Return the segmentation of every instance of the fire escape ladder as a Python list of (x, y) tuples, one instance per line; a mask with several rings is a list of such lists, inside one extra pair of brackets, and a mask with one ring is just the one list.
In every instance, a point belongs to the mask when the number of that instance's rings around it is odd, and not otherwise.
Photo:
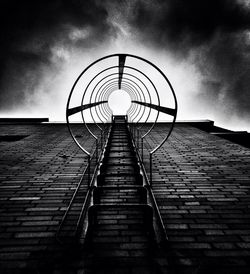
[[(57, 239), (60, 243), (68, 245), (80, 244), (86, 272), (99, 273), (119, 272), (121, 267), (128, 269), (132, 273), (139, 269), (148, 273), (169, 273), (169, 264), (166, 253), (167, 233), (154, 194), (154, 158), (158, 150), (162, 147), (169, 137), (173, 129), (177, 113), (177, 100), (171, 83), (162, 71), (151, 62), (138, 56), (127, 54), (113, 54), (99, 59), (92, 63), (79, 75), (72, 88), (68, 99), (66, 111), (66, 118), (69, 131), (73, 139), (87, 157), (87, 164), (82, 177), (74, 193), (60, 224), (57, 234)], [(108, 103), (110, 95), (118, 89), (129, 94), (132, 104), (125, 115), (114, 115)], [(167, 115), (172, 121), (165, 135), (160, 141), (149, 143), (146, 139), (154, 131), (161, 115)], [(95, 149), (90, 151), (88, 146), (79, 139), (74, 124), (77, 116), (81, 118), (85, 127), (95, 143)], [(161, 103), (161, 97), (163, 93), (158, 91), (159, 87), (169, 93), (172, 101), (171, 105), (165, 107)], [(156, 83), (147, 75), (158, 74)], [(75, 105), (80, 95), (82, 104)], [(92, 71), (96, 71), (96, 75), (90, 76)], [(167, 98), (164, 94), (163, 102)], [(100, 268), (105, 272), (99, 272)], [(143, 72), (144, 67), (147, 73)], [(107, 65), (108, 60), (111, 64)]]

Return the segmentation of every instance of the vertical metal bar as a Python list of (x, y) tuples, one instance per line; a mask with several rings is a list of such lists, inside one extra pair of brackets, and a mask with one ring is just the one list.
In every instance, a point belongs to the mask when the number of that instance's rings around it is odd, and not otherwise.
[(138, 129), (138, 147), (140, 150), (141, 146), (140, 133)]
[(149, 156), (150, 154), (150, 186), (152, 186), (152, 155), (150, 152)]
[(96, 139), (96, 164), (98, 160), (98, 139)]
[(90, 168), (91, 158), (89, 154), (88, 157), (88, 171), (87, 169), (88, 177), (88, 188), (90, 185)]
[(104, 135), (102, 130), (101, 135), (101, 140), (100, 149), (102, 149), (103, 143), (103, 141)]
[(137, 128), (137, 146), (139, 152), (140, 146), (139, 134), (139, 130)]
[(121, 89), (121, 86), (123, 74), (124, 67), (126, 58), (126, 55), (124, 54), (120, 54), (119, 57), (119, 72), (118, 70), (119, 74), (118, 85), (118, 89)]
[(143, 138), (141, 138), (141, 157), (143, 163)]

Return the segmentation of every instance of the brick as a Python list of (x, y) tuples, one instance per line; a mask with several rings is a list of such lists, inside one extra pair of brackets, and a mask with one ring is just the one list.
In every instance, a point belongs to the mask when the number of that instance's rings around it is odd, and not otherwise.
[(206, 230), (204, 231), (206, 235), (224, 235), (224, 231), (220, 230), (219, 230), (213, 229), (215, 230)]
[(188, 228), (187, 224), (170, 224), (166, 225), (166, 228), (169, 229), (178, 229), (183, 230), (184, 229), (188, 229)]
[(26, 211), (47, 211), (45, 212), (50, 211), (56, 211), (60, 209), (57, 207), (33, 207), (31, 208), (27, 208)]
[(241, 248), (245, 249), (249, 249), (250, 251), (250, 243), (237, 243), (237, 247), (238, 246)]
[(172, 247), (179, 249), (211, 249), (211, 245), (207, 243), (175, 243), (171, 245), (174, 246)]
[(120, 245), (121, 249), (132, 250), (139, 250), (148, 248), (148, 244), (144, 243), (125, 243)]
[(169, 240), (172, 242), (195, 242), (196, 240), (196, 238), (195, 237), (181, 236), (181, 235), (177, 237), (170, 236)]
[(23, 221), (22, 226), (46, 226), (57, 225), (60, 223), (57, 221), (47, 221), (41, 220), (43, 221), (30, 221), (24, 222)]
[(23, 197), (13, 197), (9, 199), (12, 201), (29, 201), (40, 200), (40, 197), (25, 197), (21, 196)]
[(50, 232), (26, 232), (22, 233), (17, 233), (15, 234), (15, 238), (39, 238), (50, 237), (54, 237), (55, 235), (54, 233)]
[(228, 227), (227, 225), (223, 224), (190, 224), (190, 227), (194, 229), (227, 229)]
[(9, 253), (4, 253), (0, 254), (0, 259), (3, 260), (14, 260), (27, 259), (29, 257), (30, 253), (28, 252), (9, 252), (11, 253), (7, 252)]
[(209, 257), (235, 257), (239, 258), (241, 257), (248, 256), (250, 255), (250, 251), (240, 250), (213, 250), (211, 251), (205, 251), (205, 255)]
[[(173, 133), (166, 144), (154, 155), (153, 175), (154, 181), (153, 190), (165, 223), (169, 237), (169, 245), (177, 244), (176, 248), (171, 247), (175, 255), (173, 262), (178, 273), (186, 274), (205, 271), (203, 265), (209, 267), (215, 262), (221, 262), (221, 267), (215, 271), (222, 273), (248, 273), (249, 269), (247, 260), (249, 256), (249, 218), (248, 209), (250, 198), (248, 194), (250, 175), (249, 170), (250, 154), (248, 149), (189, 126), (177, 124)], [(34, 249), (40, 246), (54, 250), (55, 237), (44, 234), (34, 238), (31, 233), (46, 233), (55, 232), (72, 195), (86, 162), (83, 153), (75, 147), (64, 125), (31, 125), (1, 126), (1, 132), (29, 132), (29, 136), (19, 143), (1, 144), (1, 151), (0, 180), (0, 210), (1, 220), (5, 225), (1, 233), (0, 241), (1, 247), (0, 254), (33, 252), (28, 263), (38, 263), (32, 256), (39, 258), (47, 256), (43, 249)], [(124, 235), (133, 243), (138, 243), (141, 237), (139, 228), (132, 230), (130, 226), (120, 227), (111, 226), (104, 228), (100, 226), (104, 237), (115, 238), (120, 235)], [(145, 151), (153, 147), (166, 134), (166, 125), (160, 124), (154, 128), (154, 133), (145, 140)], [(27, 267), (27, 261), (10, 260), (9, 268)], [(81, 139), (87, 146), (91, 147), (91, 140), (81, 132)], [(193, 248), (184, 248), (185, 244), (206, 244)], [(129, 261), (131, 253), (118, 253), (119, 260), (123, 255)], [(16, 238), (23, 233), (27, 233), (28, 238)], [(145, 254), (138, 249), (138, 259)], [(60, 158), (64, 154), (69, 154), (67, 158)], [(140, 270), (143, 274), (143, 267), (138, 268), (138, 274)], [(116, 216), (121, 216), (121, 212), (115, 212)], [(106, 258), (113, 259), (112, 254)], [(56, 208), (48, 211), (46, 208)], [(58, 257), (60, 252), (54, 252)], [(125, 181), (119, 180), (120, 185)], [(183, 248), (177, 246), (182, 244)], [(39, 208), (34, 210), (30, 208)]]
[(229, 243), (227, 242), (225, 243), (213, 243), (213, 246), (218, 249), (223, 249), (223, 250), (227, 249), (225, 250), (230, 249), (235, 249), (236, 247), (233, 243)]

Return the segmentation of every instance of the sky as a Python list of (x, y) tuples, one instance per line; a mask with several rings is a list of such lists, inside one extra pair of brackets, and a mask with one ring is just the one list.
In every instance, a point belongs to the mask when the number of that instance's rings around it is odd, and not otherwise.
[(49, 117), (51, 121), (65, 120), (65, 109), (68, 95), (76, 78), (85, 67), (95, 60), (108, 54), (119, 53), (136, 54), (151, 61), (164, 71), (175, 89), (178, 101), (178, 120), (211, 119), (219, 126), (234, 130), (250, 130), (250, 5), (250, 0), (112, 0), (4, 0), (0, 0), (0, 117)]

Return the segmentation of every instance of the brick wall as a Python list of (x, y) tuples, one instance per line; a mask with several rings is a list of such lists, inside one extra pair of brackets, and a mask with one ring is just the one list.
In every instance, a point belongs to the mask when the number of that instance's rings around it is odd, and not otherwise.
[[(250, 251), (250, 219), (249, 206), (250, 197), (249, 193), (250, 185), (250, 150), (192, 127), (183, 125), (177, 125), (167, 144), (157, 152), (154, 159), (153, 190), (160, 208), (169, 238), (168, 247), (171, 267), (178, 273), (249, 273)], [(27, 273), (25, 269), (39, 269), (44, 265), (51, 263), (59, 253), (61, 247), (55, 240), (55, 236), (58, 226), (86, 164), (86, 159), (83, 154), (74, 143), (64, 124), (41, 124), (39, 125), (16, 125), (0, 126), (1, 135), (28, 135), (21, 140), (9, 142), (4, 141), (0, 142), (0, 265), (2, 273)], [(158, 125), (153, 135), (149, 136), (145, 147), (149, 149), (163, 137), (166, 131), (166, 126)], [(93, 139), (83, 131), (82, 140), (89, 149), (93, 144)]]
[[(38, 125), (0, 125), (1, 136), (12, 135), (28, 136), (18, 141), (6, 142), (0, 142), (0, 226), (0, 265), (1, 273), (19, 273), (23, 268), (30, 269), (40, 269), (51, 256), (51, 252), (59, 248), (55, 240), (55, 234), (64, 213), (67, 207), (87, 162), (86, 157), (75, 144), (64, 124), (42, 124)], [(93, 139), (83, 130), (82, 140), (89, 149), (93, 144)]]
[[(154, 156), (153, 175), (153, 189), (166, 227), (169, 240), (168, 247), (173, 265), (177, 273), (249, 273), (250, 269), (250, 163), (250, 150), (234, 143), (206, 133), (198, 129), (187, 126), (177, 126), (169, 140)], [(161, 124), (147, 140), (147, 146), (151, 147), (165, 136), (166, 127)]]

